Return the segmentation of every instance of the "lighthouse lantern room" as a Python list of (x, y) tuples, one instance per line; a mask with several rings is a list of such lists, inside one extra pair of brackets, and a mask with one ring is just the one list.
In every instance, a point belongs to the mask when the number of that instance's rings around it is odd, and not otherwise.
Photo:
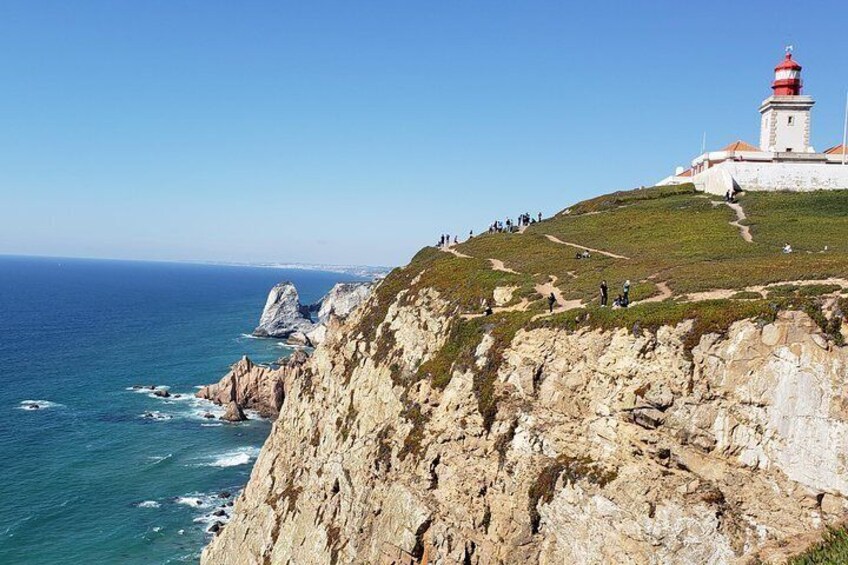
[(772, 86), (773, 94), (763, 102), (759, 110), (761, 114), (760, 150), (778, 153), (815, 153), (810, 143), (810, 111), (815, 102), (812, 97), (802, 95), (801, 65), (792, 58), (791, 47), (788, 47), (785, 57), (775, 68)]

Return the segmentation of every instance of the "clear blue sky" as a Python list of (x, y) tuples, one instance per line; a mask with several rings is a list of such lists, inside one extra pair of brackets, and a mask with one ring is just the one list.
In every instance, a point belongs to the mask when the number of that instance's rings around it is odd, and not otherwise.
[(840, 142), (848, 72), (845, 44), (848, 2), (689, 2), (419, 1), (257, 2), (113, 1), (2, 2), (0, 9), (0, 253), (145, 259), (400, 264), (443, 232), (466, 234), (484, 228), (491, 219), (524, 211), (552, 213), (586, 196), (654, 182), (697, 154), (704, 129), (714, 149), (738, 138), (758, 143), (758, 103), (768, 95), (772, 70), (789, 42), (803, 66), (807, 94), (815, 96), (813, 143), (819, 149)]

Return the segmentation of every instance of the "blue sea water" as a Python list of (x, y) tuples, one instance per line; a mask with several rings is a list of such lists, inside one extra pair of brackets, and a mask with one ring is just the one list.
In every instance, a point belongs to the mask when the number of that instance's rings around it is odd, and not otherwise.
[[(253, 460), (270, 429), (270, 422), (255, 419), (239, 424), (226, 424), (201, 417), (212, 405), (192, 398), (196, 386), (216, 382), (241, 355), (247, 354), (257, 362), (270, 362), (291, 352), (278, 341), (247, 338), (257, 321), (269, 288), (281, 280), (293, 280), (304, 303), (319, 299), (335, 282), (354, 278), (336, 273), (202, 265), (9, 257), (0, 257), (0, 563), (195, 563), (206, 540), (210, 513), (227, 500), (217, 497), (223, 491), (237, 492), (247, 481)], [(166, 385), (182, 399), (162, 399), (130, 389), (135, 384)], [(37, 401), (40, 409), (26, 410), (26, 401)], [(164, 419), (143, 418), (145, 412), (155, 413)]]

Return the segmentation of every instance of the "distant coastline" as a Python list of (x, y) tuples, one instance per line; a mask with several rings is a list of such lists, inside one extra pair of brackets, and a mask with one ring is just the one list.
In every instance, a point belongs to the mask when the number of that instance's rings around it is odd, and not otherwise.
[(135, 259), (100, 257), (86, 257), (35, 255), (8, 253), (0, 253), (0, 259), (7, 258), (55, 260), (94, 261), (105, 261), (143, 263), (159, 263), (237, 267), (249, 267), (315, 271), (345, 274), (353, 276), (372, 279), (381, 278), (388, 274), (392, 268), (384, 266), (352, 265), (338, 265), (307, 263), (280, 263), (264, 262), (260, 263), (194, 260), (171, 260)]

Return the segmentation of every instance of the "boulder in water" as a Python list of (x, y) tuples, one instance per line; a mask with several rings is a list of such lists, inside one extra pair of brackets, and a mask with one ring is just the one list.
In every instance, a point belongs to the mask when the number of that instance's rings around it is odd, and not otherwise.
[(170, 392), (166, 389), (157, 389), (153, 391), (154, 396), (156, 396), (162, 398), (168, 398), (171, 396)]

